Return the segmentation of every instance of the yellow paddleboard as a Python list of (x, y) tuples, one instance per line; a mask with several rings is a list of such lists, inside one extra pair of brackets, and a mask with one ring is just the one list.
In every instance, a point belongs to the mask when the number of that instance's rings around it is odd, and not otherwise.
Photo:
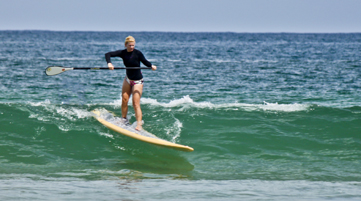
[(114, 116), (113, 114), (104, 109), (100, 110), (93, 110), (92, 113), (95, 113), (94, 117), (101, 123), (108, 128), (119, 133), (132, 138), (149, 143), (160, 146), (174, 149), (182, 151), (190, 152), (194, 150), (192, 147), (187, 146), (174, 143), (161, 139), (150, 133), (144, 130), (140, 131), (136, 131), (135, 129), (130, 126), (125, 125), (121, 123), (119, 123), (119, 118), (115, 117)]

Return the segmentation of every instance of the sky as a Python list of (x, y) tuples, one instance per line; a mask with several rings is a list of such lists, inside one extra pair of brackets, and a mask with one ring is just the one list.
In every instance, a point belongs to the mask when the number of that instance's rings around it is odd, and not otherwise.
[(361, 0), (0, 0), (0, 30), (41, 30), (64, 31), (154, 31), (177, 32), (248, 32), (252, 33), (267, 32), (325, 33), (340, 33), (361, 32)]

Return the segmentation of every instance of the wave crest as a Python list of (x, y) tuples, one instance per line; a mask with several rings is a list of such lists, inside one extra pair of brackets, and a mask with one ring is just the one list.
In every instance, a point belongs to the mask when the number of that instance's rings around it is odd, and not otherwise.
[(236, 110), (240, 109), (248, 111), (259, 110), (268, 111), (291, 112), (305, 111), (310, 108), (310, 104), (297, 104), (299, 103), (288, 104), (268, 103), (264, 101), (263, 104), (259, 104), (235, 103), (228, 103), (214, 104), (210, 102), (196, 102), (188, 95), (178, 99), (173, 100), (168, 103), (163, 103), (151, 98), (142, 98), (141, 100), (142, 104), (146, 104), (168, 108), (182, 107), (183, 108), (187, 107), (191, 107), (203, 109), (203, 108), (216, 109), (227, 109)]

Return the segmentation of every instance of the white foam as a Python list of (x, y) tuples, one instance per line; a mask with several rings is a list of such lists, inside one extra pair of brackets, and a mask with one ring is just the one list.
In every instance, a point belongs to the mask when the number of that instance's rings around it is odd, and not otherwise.
[(165, 61), (174, 62), (181, 62), (183, 60), (177, 59), (169, 59)]
[(159, 103), (157, 100), (148, 98), (143, 98), (141, 99), (141, 103), (148, 104), (170, 108), (181, 106), (190, 105), (201, 108), (215, 107), (214, 106), (212, 103), (206, 102), (198, 102), (200, 103), (195, 102), (187, 95), (182, 98), (170, 101), (169, 103)]
[(71, 120), (81, 119), (86, 118), (91, 116), (93, 115), (89, 112), (85, 110), (78, 109), (73, 107), (69, 108), (57, 107), (53, 108), (55, 109), (57, 113)]
[(110, 134), (104, 132), (100, 132), (98, 133), (102, 136), (104, 136), (108, 138), (114, 139), (114, 136)]
[(310, 105), (306, 104), (300, 104), (296, 103), (290, 104), (286, 104), (270, 103), (264, 102), (263, 104), (259, 104), (233, 103), (226, 103), (214, 104), (210, 102), (196, 102), (187, 95), (179, 99), (173, 100), (168, 103), (161, 103), (154, 99), (148, 98), (142, 98), (141, 101), (142, 104), (146, 104), (168, 108), (182, 107), (183, 108), (187, 107), (204, 108), (215, 109), (238, 110), (240, 109), (248, 111), (258, 110), (269, 111), (291, 112), (304, 111), (309, 109)]
[(58, 125), (58, 128), (63, 131), (66, 132), (70, 131), (72, 129), (67, 125)]
[[(50, 104), (52, 103), (48, 100), (44, 100), (46, 101), (36, 102), (28, 102), (29, 105), (34, 107), (36, 108), (32, 109), (30, 108), (26, 108), (24, 109), (30, 113), (29, 118), (33, 118), (39, 120), (39, 121), (50, 122), (58, 122), (56, 123), (59, 129), (63, 131), (68, 131), (74, 129), (78, 130), (84, 128), (73, 126), (75, 125), (69, 126), (69, 122), (66, 121), (69, 120), (73, 122), (79, 121), (77, 120), (87, 118), (93, 116), (91, 112), (90, 112), (85, 109), (80, 109), (75, 106), (69, 106)], [(34, 109), (42, 106), (43, 110)]]
[(27, 102), (32, 106), (43, 106), (51, 104), (51, 103), (49, 99), (47, 99), (44, 101), (34, 103), (32, 102)]
[(183, 125), (179, 119), (175, 118), (175, 122), (170, 127), (166, 127), (165, 129), (166, 133), (168, 136), (172, 136), (171, 142), (176, 143), (176, 139), (179, 138), (182, 130)]
[(302, 111), (306, 110), (311, 106), (304, 104), (300, 104), (296, 103), (292, 104), (286, 104), (270, 103), (264, 102), (264, 105), (261, 105), (260, 108), (264, 110), (277, 111), (291, 112)]

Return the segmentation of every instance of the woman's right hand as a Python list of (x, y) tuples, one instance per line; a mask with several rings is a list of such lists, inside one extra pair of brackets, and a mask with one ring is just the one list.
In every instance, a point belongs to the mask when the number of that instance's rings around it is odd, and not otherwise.
[(114, 67), (112, 63), (108, 63), (108, 66), (110, 70), (114, 70)]

